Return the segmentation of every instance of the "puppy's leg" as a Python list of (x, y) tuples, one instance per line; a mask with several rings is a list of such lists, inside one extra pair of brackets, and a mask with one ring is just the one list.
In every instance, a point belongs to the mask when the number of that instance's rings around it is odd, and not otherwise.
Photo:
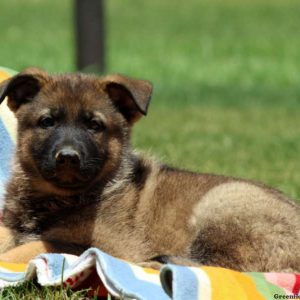
[(2, 261), (14, 263), (27, 263), (32, 259), (38, 255), (42, 253), (56, 252), (54, 246), (50, 243), (42, 241), (33, 241), (16, 247), (8, 251), (1, 254), (0, 257), (0, 261)]
[(13, 233), (7, 228), (3, 226), (0, 226), (0, 253), (7, 251), (12, 248), (15, 247), (15, 242)]
[(40, 241), (32, 241), (16, 247), (0, 255), (0, 261), (15, 263), (27, 263), (38, 255), (44, 253), (67, 253), (77, 255), (79, 255), (87, 248), (82, 246), (78, 245), (69, 244), (57, 241), (52, 242), (39, 240)]

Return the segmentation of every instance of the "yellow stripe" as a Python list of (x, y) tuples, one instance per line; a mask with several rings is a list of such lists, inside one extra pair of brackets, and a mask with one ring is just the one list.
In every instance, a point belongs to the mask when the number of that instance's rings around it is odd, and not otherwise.
[(6, 72), (2, 70), (0, 70), (0, 82), (3, 81), (8, 78), (12, 76)]
[(0, 267), (9, 270), (7, 271), (20, 272), (25, 272), (27, 267), (27, 264), (8, 263), (6, 262), (0, 262)]
[(143, 268), (143, 271), (146, 273), (150, 274), (154, 274), (159, 275), (159, 271), (151, 268)]
[(207, 273), (211, 280), (212, 300), (230, 300), (234, 299), (245, 300), (265, 300), (265, 298), (257, 291), (256, 286), (253, 280), (245, 274), (241, 273), (231, 270), (221, 268), (205, 267), (200, 268)]
[(4, 101), (0, 106), (0, 117), (2, 120), (4, 125), (13, 141), (16, 142), (17, 128), (17, 122), (15, 117), (13, 113), (11, 112), (6, 103), (6, 100), (4, 100)]

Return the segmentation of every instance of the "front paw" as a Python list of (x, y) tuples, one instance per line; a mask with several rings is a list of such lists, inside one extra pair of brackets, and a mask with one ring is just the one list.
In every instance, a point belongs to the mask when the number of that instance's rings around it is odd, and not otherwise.
[(0, 255), (0, 262), (13, 263), (20, 263), (20, 258), (16, 256), (10, 254), (9, 251), (6, 253), (4, 253)]

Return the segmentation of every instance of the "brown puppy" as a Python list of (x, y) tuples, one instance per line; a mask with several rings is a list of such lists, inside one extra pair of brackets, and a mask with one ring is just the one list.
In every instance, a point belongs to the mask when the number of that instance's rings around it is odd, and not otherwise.
[(7, 187), (4, 215), (4, 225), (0, 237), (3, 259), (14, 261), (26, 261), (43, 251), (56, 251), (78, 254), (93, 245), (114, 256), (138, 263), (157, 261), (164, 263), (168, 261), (191, 265), (201, 264), (225, 267), (243, 271), (300, 271), (300, 207), (276, 190), (249, 181), (207, 174), (200, 174), (174, 169), (139, 155), (132, 151), (129, 141), (130, 128), (141, 116), (146, 114), (152, 90), (150, 82), (130, 79), (116, 74), (101, 78), (80, 74), (52, 76), (38, 69), (28, 69), (0, 85), (0, 101), (7, 97), (9, 106), (18, 119), (18, 142), (14, 165), (13, 174)]

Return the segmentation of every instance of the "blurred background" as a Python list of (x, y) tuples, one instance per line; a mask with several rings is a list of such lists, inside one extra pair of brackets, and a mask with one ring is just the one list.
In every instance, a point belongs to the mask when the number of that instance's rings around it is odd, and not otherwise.
[[(190, 0), (186, 1), (164, 0), (141, 1), (123, 0), (108, 0), (104, 2), (105, 46), (105, 73), (116, 72), (150, 80), (154, 85), (154, 93), (148, 116), (139, 122), (133, 130), (133, 142), (134, 146), (155, 156), (166, 163), (196, 171), (224, 174), (259, 180), (276, 187), (296, 198), (300, 198), (300, 19), (300, 0)], [(76, 42), (74, 12), (74, 0), (0, 0), (0, 65), (19, 70), (29, 66), (37, 66), (54, 73), (76, 71)]]

